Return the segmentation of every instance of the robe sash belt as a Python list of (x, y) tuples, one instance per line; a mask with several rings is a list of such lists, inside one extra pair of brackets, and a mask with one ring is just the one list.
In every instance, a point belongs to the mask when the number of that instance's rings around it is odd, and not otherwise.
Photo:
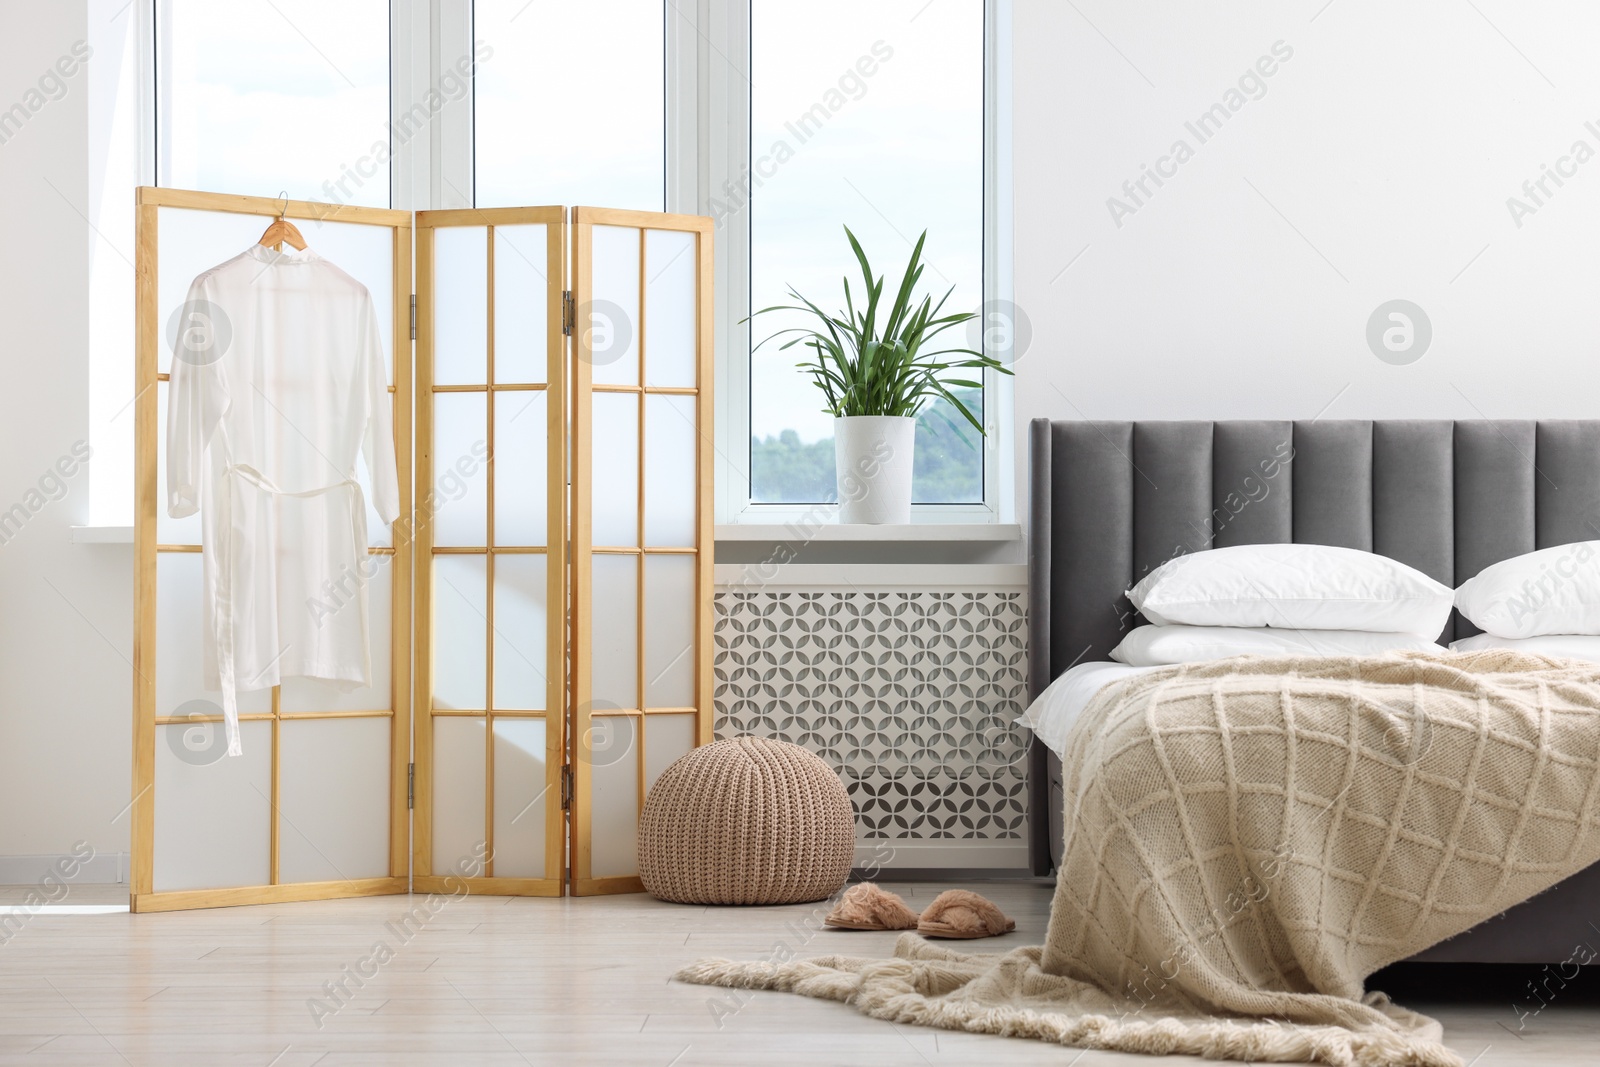
[(216, 640), (219, 682), (221, 687), (228, 756), (242, 755), (238, 715), (234, 616), (234, 592), (235, 538), (240, 535), (236, 525), (237, 510), (235, 506), (241, 482), (274, 497), (310, 498), (347, 490), (353, 497), (350, 509), (352, 543), (356, 552), (366, 553), (367, 543), (364, 494), (354, 477), (317, 488), (292, 492), (283, 490), (253, 467), (243, 464), (235, 464), (225, 468), (226, 514), (217, 525), (220, 536), (215, 560)]

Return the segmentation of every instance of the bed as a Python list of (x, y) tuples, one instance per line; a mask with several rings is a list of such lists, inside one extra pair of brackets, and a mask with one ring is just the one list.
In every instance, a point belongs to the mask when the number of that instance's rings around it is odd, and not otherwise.
[[(1029, 678), (1031, 697), (1074, 664), (1105, 660), (1128, 629), (1141, 623), (1123, 593), (1152, 569), (1179, 553), (1236, 545), (1291, 542), (1330, 545), (1381, 553), (1455, 587), (1488, 565), (1537, 549), (1600, 538), (1600, 421), (1323, 420), (1299, 421), (1037, 421), (1031, 423)], [(1600, 944), (1600, 869), (1597, 863), (1496, 918), (1413, 957), (1425, 961), (1556, 963), (1569, 959), (1576, 943)], [(1060, 858), (1063, 810), (1060, 762), (1035, 738), (1030, 751), (1030, 855), (1035, 874), (1048, 874)], [(1437, 639), (1442, 644), (1479, 632), (1456, 613)]]

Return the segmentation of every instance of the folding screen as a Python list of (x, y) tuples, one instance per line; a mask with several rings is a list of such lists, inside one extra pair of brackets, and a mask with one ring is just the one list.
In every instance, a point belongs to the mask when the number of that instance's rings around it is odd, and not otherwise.
[(712, 454), (711, 221), (701, 217), (575, 207), (572, 233), (575, 338), (573, 342), (572, 643), (573, 882), (575, 894), (639, 891), (635, 844), (639, 811), (654, 780), (675, 758), (712, 739)]
[(320, 683), (296, 679), (267, 691), (239, 694), (243, 756), (226, 759), (220, 707), (202, 685), (200, 517), (171, 520), (165, 511), (165, 413), (173, 332), (221, 325), (178, 321), (191, 279), (254, 244), (273, 215), (303, 220), (308, 242), (367, 286), (377, 307), (391, 385), (402, 517), (410, 513), (411, 366), (409, 336), (412, 216), (407, 212), (142, 187), (138, 192), (136, 395), (134, 410), (136, 444), (134, 754), (131, 908), (141, 911), (407, 892), (407, 773), (411, 742), (411, 553), (399, 522), (392, 528), (368, 514), (371, 687), (346, 693)]
[[(672, 760), (712, 738), (712, 232), (709, 218), (583, 208), (513, 208), (407, 212), (150, 188), (139, 190), (133, 905), (136, 911), (438, 890), (533, 895), (638, 891), (634, 846), (639, 812), (654, 780)], [(222, 759), (220, 709), (201, 689), (199, 521), (165, 519), (163, 423), (170, 342), (161, 332), (195, 274), (247, 248), (277, 213), (305, 221), (309, 244), (367, 285), (386, 323), (402, 515), (390, 528), (368, 515), (377, 580), (369, 581), (375, 686), (348, 694), (296, 679), (268, 693), (240, 694), (244, 757)], [(412, 478), (412, 339), (416, 346), (415, 507)]]

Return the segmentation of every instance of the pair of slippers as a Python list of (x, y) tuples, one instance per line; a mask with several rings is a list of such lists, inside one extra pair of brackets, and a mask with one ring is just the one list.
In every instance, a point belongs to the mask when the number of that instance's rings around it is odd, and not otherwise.
[(911, 910), (900, 896), (867, 882), (851, 886), (824, 920), (827, 927), (854, 930), (914, 930), (924, 937), (956, 939), (973, 939), (1000, 935), (1015, 930), (1015, 922), (1006, 917), (994, 904), (976, 893), (965, 890), (950, 890), (940, 894), (920, 916)]

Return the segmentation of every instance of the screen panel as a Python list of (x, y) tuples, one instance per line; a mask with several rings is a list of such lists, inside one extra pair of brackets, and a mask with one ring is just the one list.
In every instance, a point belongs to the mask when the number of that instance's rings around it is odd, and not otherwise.
[(374, 717), (298, 716), (286, 714), (282, 720), (279, 846), (279, 878), (285, 882), (315, 882), (382, 877), (388, 873), (389, 785), (390, 739), (386, 721)]
[(226, 759), (221, 723), (197, 718), (192, 722), (158, 726), (154, 784), (155, 818), (153, 889), (155, 893), (245, 888), (269, 883), (271, 803), (271, 725), (265, 721), (240, 722), (243, 756)]
[(417, 891), (441, 891), (465, 882), (474, 892), (556, 896), (563, 892), (565, 828), (562, 795), (565, 628), (565, 424), (563, 303), (565, 210), (561, 208), (496, 208), (418, 213), (417, 313), (419, 554), (416, 591), (418, 716), (413, 859)]
[(560, 795), (549, 790), (547, 721), (543, 718), (518, 718), (499, 715), (494, 722), (495, 793), (493, 798), (496, 877), (544, 879), (548, 876), (548, 825), (551, 808), (560, 810)]
[(206, 668), (214, 628), (205, 610), (206, 535), (199, 515), (175, 521), (166, 517), (166, 398), (182, 330), (202, 325), (210, 337), (229, 337), (227, 308), (205, 310), (201, 324), (186, 299), (193, 277), (248, 250), (276, 215), (298, 221), (311, 249), (365, 285), (373, 301), (390, 389), (402, 517), (410, 511), (410, 346), (394, 340), (408, 335), (412, 219), (408, 212), (142, 187), (138, 192), (135, 444), (135, 640), (131, 908), (145, 911), (406, 892), (406, 769), (410, 759), (410, 548), (402, 535), (404, 520), (388, 527), (374, 514), (370, 474), (359, 461), (354, 471), (367, 514), (367, 560), (323, 608), (346, 612), (365, 604), (371, 684), (360, 689), (294, 678), (272, 688), (245, 687), (238, 690), (243, 756), (227, 758), (215, 671)]
[(635, 849), (638, 818), (652, 782), (671, 761), (712, 738), (711, 614), (711, 362), (710, 311), (712, 234), (708, 218), (576, 207), (573, 218), (573, 320), (572, 656), (573, 875), (576, 894), (640, 891)]
[(436, 716), (432, 730), (432, 767), (430, 801), (426, 809), (432, 824), (432, 871), (451, 872), (462, 857), (470, 855), (485, 841), (486, 796), (483, 785), (485, 770), (485, 715)]
[(496, 560), (494, 599), (497, 618), (494, 655), (494, 680), (495, 704), (499, 709), (519, 711), (547, 711), (550, 707), (552, 671), (559, 677), (562, 664), (548, 664), (548, 629), (553, 618), (547, 560), (543, 554), (504, 555)]

